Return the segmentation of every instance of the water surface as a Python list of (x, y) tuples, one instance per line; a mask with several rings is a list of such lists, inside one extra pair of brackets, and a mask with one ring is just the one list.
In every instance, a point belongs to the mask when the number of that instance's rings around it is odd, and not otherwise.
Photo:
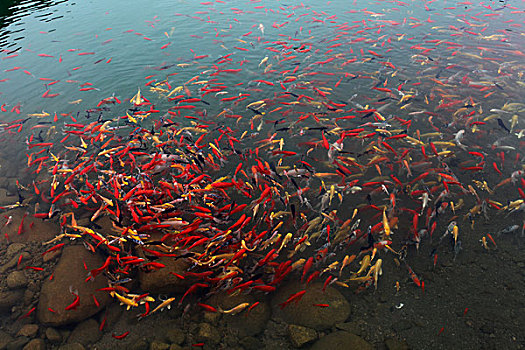
[[(39, 324), (36, 334), (45, 334), (50, 324), (62, 333), (59, 341), (44, 337), (47, 348), (78, 341), (88, 348), (147, 347), (152, 341), (210, 348), (253, 348), (262, 342), (268, 349), (294, 347), (293, 326), (306, 326), (314, 348), (347, 341), (351, 332), (380, 349), (393, 343), (423, 348), (523, 348), (523, 241), (525, 184), (523, 173), (524, 2), (376, 1), (363, 2), (177, 1), (136, 2), (96, 0), (87, 2), (55, 1), (11, 2), (2, 5), (1, 22), (0, 96), (3, 146), (1, 182), (7, 239), (2, 244), (6, 277), (16, 270), (35, 282), (1, 287), (13, 301), (26, 289), (26, 297), (5, 307), (15, 313), (3, 319), (2, 327), (15, 343), (29, 341), (15, 336), (25, 323)], [(126, 286), (118, 291), (128, 300), (150, 292), (150, 310), (173, 297), (173, 309), (149, 316), (145, 304), (119, 308), (115, 294), (97, 291), (107, 299), (101, 306), (79, 292), (95, 312), (88, 318), (103, 330), (86, 331), (74, 321), (60, 326), (44, 320), (44, 312), (70, 316), (77, 308), (49, 311), (42, 292), (59, 259), (41, 260), (42, 253), (59, 243), (84, 246), (108, 265), (85, 268), (106, 286)], [(186, 276), (188, 284), (174, 289), (145, 288), (143, 273), (158, 269)], [(303, 319), (335, 319), (337, 296), (342, 295), (348, 318), (315, 327)], [(145, 248), (189, 264), (181, 271), (155, 265), (160, 257)], [(74, 303), (77, 286), (64, 285), (59, 297)], [(21, 250), (30, 254), (11, 266), (7, 261)], [(232, 317), (223, 311), (246, 302), (240, 313)], [(239, 319), (262, 319), (255, 331)], [(165, 331), (179, 329), (180, 342)], [(313, 308), (307, 296), (320, 295)], [(369, 256), (372, 262), (357, 275), (358, 271)], [(120, 262), (141, 258), (131, 265)], [(87, 228), (106, 240), (99, 241)]]

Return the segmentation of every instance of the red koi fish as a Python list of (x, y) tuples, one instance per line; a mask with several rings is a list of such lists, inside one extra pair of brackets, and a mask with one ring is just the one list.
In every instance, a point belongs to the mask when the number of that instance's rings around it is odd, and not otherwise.
[(70, 305), (66, 306), (65, 310), (67, 311), (72, 310), (77, 310), (75, 309), (79, 306), (80, 300), (79, 295), (76, 293), (74, 293), (72, 292), (73, 295), (75, 295), (75, 299)]
[(292, 302), (296, 301), (294, 302), (298, 303), (301, 300), (303, 296), (306, 292), (306, 290), (301, 290), (303, 291), (300, 291), (291, 295), (286, 301), (280, 304), (279, 303), (280, 309), (283, 309)]
[(120, 335), (115, 335), (113, 332), (112, 337), (119, 340), (125, 338), (128, 334), (129, 336), (129, 333), (131, 332), (128, 331), (124, 332), (124, 333)]

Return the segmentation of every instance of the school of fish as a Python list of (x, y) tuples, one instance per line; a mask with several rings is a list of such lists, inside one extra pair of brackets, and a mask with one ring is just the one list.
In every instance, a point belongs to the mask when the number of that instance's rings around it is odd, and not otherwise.
[[(218, 58), (194, 53), (187, 63), (159, 65), (133, 96), (106, 95), (90, 108), (70, 111), (84, 101), (75, 99), (60, 112), (33, 112), (2, 123), (3, 134), (24, 135), (28, 169), (36, 175), (32, 183), (19, 183), (21, 198), (29, 193), (36, 199), (30, 204), (33, 217), (60, 222), (61, 232), (48, 244), (51, 251), (61, 248), (67, 241), (82, 242), (88, 250), (102, 252), (106, 258), (104, 265), (90, 271), (87, 280), (100, 274), (108, 277), (107, 293), (143, 318), (173, 304), (188, 304), (196, 295), (199, 306), (208, 311), (236, 314), (256, 306), (245, 302), (228, 311), (206, 303), (206, 298), (217, 292), (268, 294), (293, 277), (305, 286), (302, 291), (290, 296), (280, 307), (299, 301), (308, 285), (315, 281), (359, 292), (381, 288), (382, 265), (393, 262), (401, 266), (417, 288), (425, 285), (408, 263), (422, 244), (432, 245), (434, 267), (439, 255), (454, 259), (461, 252), (463, 231), (479, 236), (480, 243), (486, 250), (496, 249), (496, 240), (512, 236), (524, 238), (525, 184), (523, 113), (524, 53), (512, 45), (513, 34), (490, 27), (502, 10), (523, 15), (523, 11), (506, 4), (501, 10), (484, 4), (485, 13), (454, 16), (454, 6), (438, 11), (456, 18), (460, 27), (440, 25), (437, 13), (431, 11), (434, 1), (427, 1), (428, 20), (406, 16), (403, 21), (386, 20), (396, 6), (407, 12), (407, 4), (396, 0), (384, 14), (356, 8), (338, 16), (312, 10), (307, 5), (270, 7), (254, 5), (253, 10), (283, 18), (282, 22), (250, 24), (249, 31), (237, 38), (227, 36), (228, 27), (209, 20), (225, 53)], [(140, 271), (152, 271), (167, 268), (162, 259), (182, 259), (189, 265), (185, 273), (171, 271), (174, 277), (187, 282), (186, 292), (161, 301), (150, 296), (156, 291), (131, 291), (125, 286)], [(479, 224), (495, 217), (508, 218), (510, 225), (491, 232), (480, 232)], [(310, 33), (308, 25), (329, 27), (330, 32), (319, 38)], [(24, 114), (20, 106), (6, 103), (1, 106), (3, 113)], [(55, 80), (49, 78), (42, 98), (56, 98), (59, 94), (51, 91)], [(427, 35), (412, 43), (411, 30), (425, 26)], [(103, 230), (96, 222), (105, 216), (112, 221), (112, 231)], [(80, 86), (82, 93), (102, 93), (89, 83)], [(174, 33), (164, 33), (165, 41), (159, 49), (168, 50)], [(254, 60), (248, 53), (262, 47), (266, 53)], [(88, 211), (90, 224), (80, 225), (76, 220)], [(207, 8), (223, 2), (201, 2)], [(241, 17), (243, 10), (231, 8), (233, 14)], [(24, 205), (22, 200), (6, 208)], [(198, 22), (200, 17), (183, 15)]]

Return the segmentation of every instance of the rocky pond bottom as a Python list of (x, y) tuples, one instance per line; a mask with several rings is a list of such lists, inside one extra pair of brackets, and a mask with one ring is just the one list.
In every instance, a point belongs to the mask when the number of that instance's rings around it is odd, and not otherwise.
[[(17, 234), (19, 225), (26, 211), (20, 208), (5, 213), (13, 219), (1, 232), (9, 236), (9, 244), (2, 243), (0, 247), (0, 271), (7, 277), (0, 282), (0, 311), (3, 315), (0, 333), (0, 349), (193, 349), (198, 346), (207, 349), (289, 349), (300, 348), (323, 349), (404, 349), (428, 345), (432, 348), (443, 348), (460, 344), (472, 349), (486, 342), (487, 348), (502, 343), (513, 349), (523, 348), (523, 336), (519, 331), (525, 309), (518, 295), (523, 286), (523, 280), (510, 278), (502, 280), (496, 276), (499, 268), (524, 270), (524, 258), (512, 252), (512, 242), (502, 242), (500, 251), (485, 256), (483, 261), (476, 262), (473, 257), (467, 257), (460, 266), (448, 263), (440, 264), (435, 271), (443, 280), (433, 279), (432, 274), (424, 275), (430, 286), (424, 295), (416, 288), (407, 288), (396, 293), (392, 280), (392, 290), (369, 291), (358, 296), (345, 295), (329, 285), (324, 291), (322, 283), (310, 284), (301, 300), (280, 308), (289, 296), (304, 288), (297, 282), (290, 282), (271, 295), (217, 294), (207, 299), (202, 294), (198, 300), (226, 311), (242, 303), (258, 304), (252, 309), (233, 314), (205, 311), (189, 295), (191, 307), (183, 309), (174, 302), (173, 307), (140, 319), (136, 310), (127, 310), (106, 293), (96, 290), (106, 287), (104, 277), (97, 277), (93, 282), (85, 283), (87, 272), (104, 263), (104, 257), (90, 252), (81, 244), (74, 244), (53, 252), (45, 253), (48, 247), (41, 244), (53, 238), (58, 229), (55, 224), (27, 217), (24, 224), (28, 229), (21, 235)], [(155, 289), (165, 293), (185, 290), (163, 274), (164, 268), (156, 272), (140, 275), (131, 286)], [(480, 294), (471, 293), (479, 284), (480, 278), (484, 278), (486, 289)], [(461, 332), (479, 335), (477, 340), (461, 338)], [(76, 293), (82, 302), (75, 308), (64, 312), (76, 299)], [(449, 293), (450, 285), (463, 285), (459, 292)], [(506, 301), (495, 297), (503, 289), (509, 297)], [(451, 326), (442, 323), (444, 318), (452, 320)], [(447, 311), (441, 307), (444, 300), (449, 304)], [(430, 334), (423, 339), (419, 334)]]

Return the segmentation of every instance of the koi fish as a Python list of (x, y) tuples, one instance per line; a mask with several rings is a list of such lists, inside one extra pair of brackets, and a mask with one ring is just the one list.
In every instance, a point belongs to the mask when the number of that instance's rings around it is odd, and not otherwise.
[(218, 308), (218, 310), (219, 312), (224, 314), (235, 315), (239, 313), (245, 309), (251, 304), (249, 303), (242, 303), (228, 310), (224, 310), (220, 308)]

